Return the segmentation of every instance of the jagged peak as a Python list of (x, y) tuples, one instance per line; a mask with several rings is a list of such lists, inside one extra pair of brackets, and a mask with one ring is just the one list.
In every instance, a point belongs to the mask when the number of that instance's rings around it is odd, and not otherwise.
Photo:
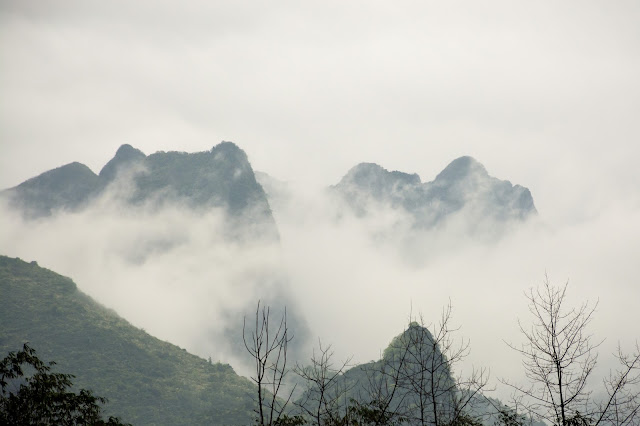
[[(432, 334), (429, 330), (421, 324), (415, 321), (411, 321), (403, 332), (393, 338), (391, 342), (383, 352), (383, 359), (391, 359), (401, 355), (405, 348), (410, 347), (416, 347), (424, 345), (430, 350), (433, 350), (434, 339)], [(439, 346), (435, 349), (439, 351)]]
[(410, 174), (398, 171), (390, 171), (375, 163), (362, 162), (358, 164), (350, 169), (341, 181), (353, 181), (357, 183), (374, 178), (390, 178), (396, 181), (400, 181), (406, 184), (418, 184), (422, 183), (418, 174)]
[(236, 153), (240, 153), (245, 154), (243, 150), (236, 144), (234, 142), (228, 141), (221, 141), (220, 143), (212, 147), (211, 152), (215, 152)]
[(435, 181), (450, 180), (458, 180), (463, 179), (473, 174), (477, 174), (485, 176), (488, 176), (488, 173), (483, 165), (471, 156), (462, 156), (449, 163), (436, 177)]
[(143, 152), (135, 148), (128, 144), (123, 144), (118, 149), (115, 155), (102, 169), (99, 174), (100, 177), (109, 181), (115, 178), (119, 167), (124, 164), (142, 160), (147, 157)]
[(218, 149), (231, 149), (235, 150), (242, 151), (240, 147), (238, 145), (231, 141), (225, 141), (223, 140), (212, 148), (212, 151)]
[(389, 172), (381, 166), (375, 163), (362, 162), (352, 167), (343, 178), (343, 180), (353, 180), (359, 177), (378, 175)]
[(222, 141), (213, 147), (210, 152), (218, 157), (219, 156), (224, 156), (225, 159), (233, 158), (237, 161), (244, 162), (248, 163), (248, 157), (245, 152), (237, 145), (233, 142), (227, 141)]
[(366, 170), (367, 171), (375, 171), (386, 172), (387, 170), (381, 166), (375, 163), (366, 162), (362, 162), (353, 167), (350, 171)]
[(122, 144), (118, 149), (115, 154), (115, 158), (122, 159), (145, 157), (145, 155), (142, 151), (135, 148), (129, 144)]

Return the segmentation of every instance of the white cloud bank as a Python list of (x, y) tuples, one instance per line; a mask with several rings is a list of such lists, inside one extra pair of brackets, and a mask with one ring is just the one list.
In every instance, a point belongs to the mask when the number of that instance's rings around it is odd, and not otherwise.
[[(284, 2), (193, 1), (183, 5), (153, 1), (21, 1), (0, 3), (0, 188), (11, 187), (41, 172), (77, 160), (97, 171), (123, 142), (150, 153), (159, 150), (202, 151), (222, 140), (233, 140), (247, 152), (255, 168), (292, 181), (325, 185), (336, 182), (355, 163), (369, 161), (429, 178), (459, 155), (473, 155), (493, 174), (531, 188), (543, 224), (533, 224), (492, 246), (428, 239), (429, 262), (404, 262), (392, 247), (373, 245), (359, 225), (345, 222), (335, 228), (316, 201), (303, 202), (309, 213), (278, 212), (284, 259), (296, 295), (314, 331), (360, 361), (371, 358), (403, 325), (411, 305), (428, 319), (451, 297), (463, 333), (472, 339), (473, 356), (498, 373), (518, 365), (500, 339), (515, 338), (515, 317), (525, 317), (523, 290), (541, 281), (545, 269), (556, 283), (570, 278), (573, 300), (601, 299), (593, 331), (608, 338), (607, 344), (638, 338), (640, 186), (638, 117), (640, 113), (640, 2), (571, 1), (397, 2), (368, 1)], [(216, 214), (196, 216), (176, 208), (153, 216), (112, 215), (106, 208), (28, 224), (3, 211), (0, 226), (0, 249), (6, 254), (34, 260), (74, 279), (82, 288), (146, 329), (188, 347), (195, 325), (216, 323), (219, 305), (238, 303), (241, 286), (210, 287), (213, 281), (235, 282), (251, 272), (234, 268), (240, 255), (258, 270), (275, 255), (219, 245), (207, 231), (220, 225)], [(137, 265), (122, 261), (122, 255), (145, 243), (160, 247), (154, 257)], [(168, 319), (186, 312), (197, 313), (198, 319), (178, 325)], [(162, 251), (157, 236), (178, 241)], [(453, 246), (434, 258), (433, 246)], [(189, 297), (177, 290), (185, 285), (194, 287)], [(152, 284), (164, 290), (150, 297)]]
[[(4, 225), (0, 234), (0, 252), (37, 262), (73, 279), (81, 289), (146, 331), (200, 354), (240, 366), (238, 346), (229, 345), (229, 339), (240, 341), (242, 315), (251, 313), (258, 298), (285, 298), (291, 310), (306, 320), (313, 336), (333, 345), (338, 358), (353, 356), (356, 363), (376, 359), (389, 341), (403, 329), (410, 314), (422, 314), (427, 322), (437, 322), (442, 307), (451, 301), (454, 308), (454, 323), (462, 326), (459, 335), (470, 339), (472, 352), (466, 366), (473, 364), (490, 368), (494, 377), (521, 377), (518, 355), (509, 350), (503, 341), (520, 342), (516, 320), (529, 321), (524, 292), (542, 281), (545, 270), (558, 285), (569, 279), (569, 302), (577, 304), (587, 299), (600, 302), (592, 330), (597, 338), (607, 338), (601, 349), (603, 365), (609, 367), (613, 349), (619, 341), (629, 346), (638, 338), (640, 288), (636, 257), (640, 250), (639, 206), (616, 203), (591, 220), (560, 228), (545, 223), (544, 218), (534, 218), (495, 242), (470, 238), (457, 224), (413, 236), (414, 230), (396, 227), (394, 238), (376, 239), (373, 235), (404, 218), (396, 212), (388, 211), (361, 220), (347, 214), (337, 221), (332, 200), (306, 190), (292, 193), (289, 203), (278, 203), (274, 213), (281, 233), (281, 246), (250, 242), (234, 243), (221, 237), (225, 223), (220, 212), (213, 210), (203, 213), (170, 205), (162, 210), (126, 209), (108, 196), (81, 212), (56, 215), (36, 222), (26, 222), (4, 209)], [(404, 245), (411, 236), (412, 246)]]

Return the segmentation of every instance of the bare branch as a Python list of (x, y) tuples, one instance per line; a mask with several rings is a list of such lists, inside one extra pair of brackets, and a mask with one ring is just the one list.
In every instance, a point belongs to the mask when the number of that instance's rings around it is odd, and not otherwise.
[(521, 354), (526, 377), (530, 380), (529, 386), (518, 385), (505, 380), (500, 381), (512, 388), (528, 411), (535, 413), (536, 417), (561, 426), (586, 423), (596, 425), (606, 422), (618, 425), (628, 424), (638, 416), (638, 392), (630, 393), (629, 388), (639, 376), (633, 375), (640, 361), (637, 354), (632, 357), (625, 357), (620, 350), (618, 356), (624, 368), (619, 372), (611, 375), (604, 385), (608, 393), (608, 400), (600, 405), (592, 400), (592, 394), (587, 385), (597, 363), (598, 355), (596, 350), (604, 341), (593, 342), (593, 336), (587, 331), (598, 303), (592, 305), (587, 302), (571, 309), (565, 306), (568, 283), (560, 287), (552, 286), (546, 273), (541, 287), (528, 291), (525, 295), (529, 301), (529, 310), (533, 317), (533, 324), (528, 329), (518, 320), (519, 328), (526, 341), (520, 348), (508, 343), (509, 347)]
[(287, 345), (294, 337), (289, 335), (287, 324), (286, 309), (274, 334), (270, 326), (270, 307), (261, 307), (260, 300), (256, 308), (254, 329), (249, 333), (247, 332), (246, 317), (243, 323), (243, 341), (246, 349), (254, 361), (255, 367), (255, 375), (250, 377), (257, 386), (257, 398), (255, 411), (257, 415), (258, 425), (272, 425), (280, 419), (292, 397), (295, 388), (290, 391), (284, 401), (279, 398), (287, 371)]

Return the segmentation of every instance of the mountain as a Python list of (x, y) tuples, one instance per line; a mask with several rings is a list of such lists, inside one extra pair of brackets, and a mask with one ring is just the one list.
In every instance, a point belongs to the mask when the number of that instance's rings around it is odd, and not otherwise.
[(114, 158), (100, 171), (100, 176), (109, 181), (130, 170), (133, 165), (138, 165), (142, 171), (136, 173), (133, 180), (135, 187), (129, 201), (136, 203), (153, 200), (162, 202), (174, 200), (186, 203), (194, 208), (215, 206), (227, 208), (230, 214), (239, 214), (251, 208), (267, 216), (270, 210), (263, 188), (258, 184), (245, 152), (231, 142), (222, 142), (209, 151), (193, 153), (175, 152), (158, 152), (145, 157), (141, 152), (127, 145), (121, 147)]
[[(233, 220), (259, 233), (277, 237), (277, 230), (265, 189), (269, 192), (271, 202), (287, 202), (290, 198), (286, 185), (262, 173), (254, 173), (245, 152), (231, 142), (221, 142), (209, 151), (193, 153), (177, 152), (157, 152), (147, 156), (141, 151), (127, 144), (121, 146), (113, 157), (97, 175), (81, 163), (72, 163), (44, 173), (1, 193), (9, 201), (10, 205), (23, 211), (26, 216), (32, 218), (50, 215), (61, 210), (77, 211), (105, 193), (115, 194), (131, 206), (148, 205), (157, 207), (174, 201), (192, 208), (223, 208)], [(524, 220), (537, 213), (530, 191), (524, 187), (490, 176), (484, 166), (472, 157), (464, 156), (454, 160), (430, 182), (422, 182), (418, 175), (388, 170), (374, 163), (362, 163), (354, 166), (331, 190), (361, 217), (387, 207), (409, 214), (414, 228), (430, 229), (460, 214), (468, 215), (466, 222), (473, 224), (489, 221), (501, 223)]]
[(412, 219), (414, 227), (425, 229), (432, 228), (459, 213), (463, 212), (469, 215), (470, 221), (478, 221), (491, 220), (500, 222), (521, 221), (537, 213), (530, 192), (527, 188), (490, 176), (483, 165), (471, 157), (465, 156), (454, 160), (431, 181), (423, 183), (417, 174), (409, 174), (397, 171), (389, 171), (379, 165), (371, 163), (361, 163), (352, 168), (332, 190), (360, 216), (365, 216), (385, 206), (408, 213)]
[(237, 222), (241, 216), (245, 220), (243, 224), (262, 225), (261, 233), (271, 236), (277, 236), (277, 231), (264, 190), (256, 180), (253, 170), (244, 151), (231, 142), (221, 142), (209, 151), (193, 153), (177, 152), (157, 152), (148, 156), (141, 151), (129, 145), (122, 145), (97, 176), (84, 164), (72, 163), (44, 173), (2, 193), (12, 207), (22, 210), (27, 217), (34, 218), (51, 215), (60, 210), (75, 211), (84, 207), (97, 198), (109, 192), (133, 206), (145, 204), (158, 207), (171, 202), (176, 202), (194, 208), (223, 208), (230, 218)]
[(0, 294), (3, 298), (0, 313), (0, 353), (19, 350), (24, 342), (29, 342), (43, 360), (56, 362), (55, 371), (74, 374), (74, 386), (91, 389), (95, 394), (109, 398), (104, 414), (120, 416), (123, 421), (138, 425), (162, 424), (171, 425), (184, 424), (245, 425), (251, 423), (254, 386), (249, 380), (237, 375), (229, 365), (208, 362), (172, 344), (161, 341), (134, 327), (112, 311), (100, 305), (78, 290), (71, 280), (39, 266), (34, 262), (29, 263), (0, 255)]
[(100, 178), (85, 165), (78, 162), (74, 162), (46, 172), (38, 176), (30, 179), (9, 190), (3, 191), (3, 195), (9, 198), (10, 204), (14, 207), (22, 210), (27, 217), (33, 218), (50, 215), (55, 211), (61, 209), (76, 210), (85, 206), (91, 198), (97, 194), (100, 188)]
[(124, 144), (119, 147), (113, 159), (110, 160), (100, 171), (99, 176), (105, 183), (109, 183), (115, 180), (119, 173), (124, 172), (128, 167), (144, 161), (146, 157), (144, 153), (128, 144)]
[[(483, 395), (481, 388), (487, 383), (480, 377), (455, 379), (452, 367), (465, 356), (466, 349), (462, 346), (457, 347), (446, 332), (435, 337), (427, 328), (416, 322), (411, 322), (405, 330), (393, 339), (383, 352), (381, 359), (345, 369), (333, 363), (331, 349), (320, 350), (313, 360), (311, 365), (297, 370), (307, 377), (298, 381), (298, 386), (305, 390), (293, 404), (310, 417), (332, 418), (344, 416), (347, 404), (359, 404), (380, 415), (382, 409), (387, 413), (393, 413), (407, 420), (409, 424), (435, 424), (436, 415), (440, 424), (459, 424), (455, 421), (468, 416), (487, 426), (498, 424), (498, 411), (511, 413), (511, 409), (497, 400)], [(534, 426), (546, 426), (542, 423), (527, 419), (527, 424)]]
[[(191, 153), (181, 152), (158, 152), (148, 155), (130, 145), (122, 145), (97, 175), (84, 165), (74, 163), (42, 174), (0, 194), (9, 201), (8, 205), (21, 212), (29, 219), (38, 219), (38, 226), (59, 230), (62, 234), (77, 237), (78, 244), (96, 259), (96, 272), (82, 280), (81, 289), (104, 287), (101, 281), (108, 272), (98, 268), (107, 267), (110, 271), (131, 270), (128, 276), (162, 274), (162, 279), (137, 279), (127, 289), (121, 281), (114, 284), (110, 295), (118, 307), (144, 304), (146, 297), (142, 289), (151, 286), (163, 295), (172, 292), (172, 286), (180, 286), (179, 296), (198, 306), (187, 316), (155, 306), (142, 310), (146, 327), (159, 316), (174, 316), (173, 328), (183, 335), (198, 335), (185, 344), (197, 354), (231, 353), (235, 367), (239, 365), (235, 355), (245, 351), (241, 336), (243, 316), (254, 309), (257, 299), (270, 304), (276, 312), (286, 306), (298, 337), (292, 348), (302, 347), (307, 328), (303, 313), (294, 304), (287, 275), (281, 262), (278, 230), (265, 192), (258, 182), (245, 152), (232, 142), (221, 142), (208, 151)], [(108, 229), (107, 234), (91, 241), (91, 232), (79, 232), (83, 224), (92, 229)], [(72, 266), (66, 269), (45, 254), (38, 260), (51, 262), (67, 274), (76, 276)], [(170, 264), (176, 265), (175, 274), (167, 274), (164, 269)], [(202, 304), (203, 294), (213, 298), (211, 305)], [(20, 222), (21, 226), (32, 227), (28, 220)], [(205, 271), (197, 275), (193, 270), (201, 267)], [(193, 317), (203, 323), (193, 327)], [(30, 252), (4, 253), (25, 256)], [(36, 234), (34, 244), (39, 245), (40, 236)], [(56, 247), (49, 253), (60, 253), (60, 248)], [(178, 270), (179, 265), (189, 270)], [(102, 263), (106, 258), (114, 261)]]
[[(317, 412), (318, 406), (323, 411), (342, 413), (345, 407), (338, 408), (347, 401), (357, 401), (362, 404), (371, 404), (375, 407), (388, 406), (388, 411), (397, 413), (411, 420), (410, 425), (419, 419), (430, 424), (434, 419), (434, 413), (450, 421), (456, 417), (454, 406), (463, 397), (458, 391), (446, 357), (441, 351), (439, 343), (434, 338), (429, 330), (413, 321), (402, 333), (395, 337), (384, 351), (381, 359), (353, 367), (339, 374), (331, 369), (333, 365), (328, 352), (306, 369), (306, 373), (314, 379), (301, 384), (307, 387), (303, 395), (296, 401), (296, 405), (305, 407), (305, 411)], [(433, 404), (437, 405), (437, 412), (434, 412)]]

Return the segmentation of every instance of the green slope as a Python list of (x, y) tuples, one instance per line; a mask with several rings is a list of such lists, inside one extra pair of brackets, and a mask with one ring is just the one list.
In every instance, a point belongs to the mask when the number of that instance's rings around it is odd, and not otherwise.
[(232, 425), (249, 424), (251, 420), (253, 386), (250, 381), (237, 375), (229, 365), (212, 364), (169, 343), (161, 341), (134, 327), (110, 310), (103, 307), (81, 292), (70, 279), (38, 266), (35, 262), (30, 263), (0, 255), (0, 355), (19, 349), (27, 340), (44, 361), (57, 361), (56, 371), (75, 374), (75, 386), (92, 389), (97, 395), (109, 398), (104, 414), (120, 416), (124, 421), (136, 424), (205, 424)]

